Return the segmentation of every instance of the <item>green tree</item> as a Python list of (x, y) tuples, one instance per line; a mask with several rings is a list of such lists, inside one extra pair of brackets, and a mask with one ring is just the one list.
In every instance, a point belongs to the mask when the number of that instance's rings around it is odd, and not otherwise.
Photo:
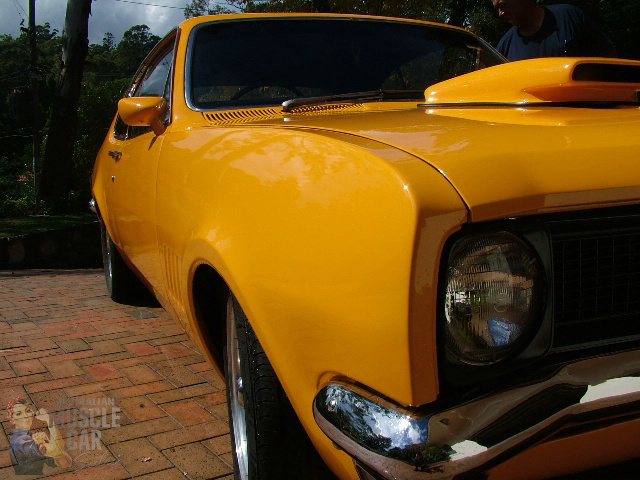
[[(228, 0), (229, 4), (240, 11), (247, 12), (321, 12), (376, 15), (418, 19), (451, 24), (464, 27), (481, 34), (489, 34), (491, 38), (499, 37), (507, 30), (507, 25), (500, 21), (495, 13), (490, 0), (268, 0), (264, 1), (246, 0)], [(193, 0), (193, 3), (200, 2), (207, 0)]]
[(129, 76), (133, 75), (142, 61), (160, 39), (160, 37), (151, 33), (147, 25), (142, 24), (133, 26), (124, 33), (122, 39), (115, 49), (115, 62), (121, 72)]
[[(105, 34), (102, 42), (88, 47), (81, 86), (74, 90), (79, 93), (77, 111), (77, 132), (71, 156), (72, 160), (65, 184), (71, 193), (58, 208), (85, 211), (90, 194), (90, 174), (93, 162), (115, 113), (117, 103), (137, 67), (160, 38), (151, 33), (146, 25), (139, 25), (131, 28), (118, 45), (111, 33)], [(24, 59), (30, 55), (26, 27), (17, 39), (9, 35), (0, 35), (0, 140), (0, 216), (33, 214), (35, 196), (31, 152), (31, 116), (28, 66), (24, 66)], [(57, 31), (51, 29), (49, 24), (36, 26), (38, 55), (39, 109), (41, 113), (41, 137), (48, 127), (48, 121), (60, 68), (60, 56), (62, 40)], [(12, 116), (12, 107), (18, 106), (23, 103), (22, 116)], [(42, 213), (51, 213), (50, 207), (45, 204)]]
[[(591, 17), (610, 37), (617, 48), (620, 58), (640, 59), (640, 26), (638, 20), (640, 16), (640, 3), (636, 0), (618, 0), (614, 2), (599, 0), (573, 0), (566, 2), (576, 5)], [(559, 2), (545, 1), (544, 3), (561, 3)]]
[(115, 53), (116, 47), (114, 36), (110, 33), (105, 33), (101, 44), (93, 44), (89, 46), (85, 69), (85, 76), (84, 80), (86, 81), (87, 77), (92, 81), (99, 81), (99, 77), (120, 78), (130, 76), (128, 72), (121, 71), (120, 67), (117, 62)]
[[(35, 198), (34, 191), (32, 165), (32, 118), (29, 68), (24, 59), (29, 57), (29, 49), (28, 28), (22, 28), (20, 34), (17, 38), (7, 35), (0, 35), (0, 200), (0, 217), (12, 215), (24, 215), (32, 212)], [(60, 39), (56, 30), (52, 30), (49, 23), (37, 25), (35, 30), (38, 50), (37, 77), (39, 96), (40, 125), (44, 127), (51, 102), (51, 91), (59, 59)]]
[[(418, 19), (451, 24), (469, 29), (494, 45), (511, 26), (498, 18), (490, 0), (261, 0), (226, 0), (231, 7), (244, 12), (321, 12), (380, 15)], [(537, 1), (542, 4), (561, 3), (571, 3), (579, 7), (592, 17), (611, 38), (624, 58), (640, 59), (640, 28), (637, 20), (640, 16), (640, 3), (636, 0), (619, 0), (614, 3), (604, 0)], [(198, 2), (203, 0), (192, 0)]]
[(117, 102), (122, 96), (124, 90), (130, 82), (130, 78), (116, 78), (88, 72), (83, 82), (82, 93), (78, 108), (78, 131), (73, 154), (73, 169), (71, 179), (72, 188), (68, 206), (72, 210), (86, 210), (87, 203), (91, 195), (90, 186), (92, 167), (98, 151), (108, 132), (117, 108)]
[(233, 13), (234, 10), (226, 6), (221, 5), (216, 2), (211, 3), (211, 0), (193, 0), (188, 3), (184, 9), (183, 14), (186, 19), (199, 16), (208, 15), (216, 15)]
[(116, 44), (115, 39), (113, 34), (109, 32), (106, 32), (103, 38), (102, 45), (102, 46), (105, 51), (109, 52), (116, 48)]

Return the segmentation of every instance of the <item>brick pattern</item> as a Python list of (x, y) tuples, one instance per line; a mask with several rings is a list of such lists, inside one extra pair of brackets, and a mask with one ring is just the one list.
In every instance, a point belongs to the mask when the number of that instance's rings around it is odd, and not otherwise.
[[(26, 480), (32, 478), (106, 480), (141, 478), (151, 480), (174, 479), (233, 479), (233, 472), (224, 383), (190, 341), (179, 324), (157, 305), (135, 306), (116, 304), (107, 297), (102, 272), (98, 270), (31, 270), (18, 272), (0, 271), (0, 423), (0, 479)], [(38, 408), (46, 409), (52, 417), (74, 463), (68, 468), (44, 466), (42, 475), (16, 475), (9, 453), (11, 429), (4, 407), (16, 395), (25, 398)]]

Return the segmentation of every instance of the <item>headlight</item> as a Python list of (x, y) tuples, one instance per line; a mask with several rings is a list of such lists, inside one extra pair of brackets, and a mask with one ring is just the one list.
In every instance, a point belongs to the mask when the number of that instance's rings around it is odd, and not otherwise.
[(464, 363), (479, 365), (495, 363), (517, 352), (533, 337), (541, 322), (539, 313), (544, 294), (543, 269), (534, 251), (516, 236), (506, 232), (480, 235), (460, 240), (453, 246), (449, 259), (446, 278), (444, 339), (447, 350)]

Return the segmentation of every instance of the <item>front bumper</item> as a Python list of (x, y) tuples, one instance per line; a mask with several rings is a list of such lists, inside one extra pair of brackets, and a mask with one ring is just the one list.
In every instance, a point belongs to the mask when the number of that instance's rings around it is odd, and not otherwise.
[(509, 458), (558, 430), (569, 420), (579, 422), (584, 417), (590, 419), (640, 412), (640, 351), (633, 351), (579, 361), (565, 366), (540, 382), (523, 385), (444, 410), (423, 414), (396, 406), (357, 387), (341, 383), (332, 383), (322, 388), (315, 399), (313, 409), (317, 424), (334, 443), (354, 458), (361, 472), (369, 471), (368, 478), (401, 479), (427, 478), (442, 479), (481, 472)]

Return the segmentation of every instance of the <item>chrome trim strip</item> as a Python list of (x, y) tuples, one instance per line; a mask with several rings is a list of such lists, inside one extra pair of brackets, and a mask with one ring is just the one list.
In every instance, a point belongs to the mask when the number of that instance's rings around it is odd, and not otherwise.
[(178, 27), (173, 27), (162, 39), (157, 42), (138, 67), (134, 76), (124, 97), (131, 97), (140, 82), (143, 71), (147, 68), (153, 59), (155, 59), (159, 51), (166, 49), (168, 44), (172, 40), (169, 38), (175, 35), (173, 39), (174, 43), (173, 47), (174, 51), (174, 59), (175, 57), (175, 49), (177, 46), (175, 42), (178, 34)]
[(368, 466), (387, 479), (414, 479), (418, 478), (441, 479), (450, 478), (463, 473), (490, 468), (496, 462), (511, 457), (534, 442), (559, 429), (567, 418), (591, 413), (606, 416), (613, 409), (618, 413), (640, 411), (640, 351), (633, 351), (579, 361), (561, 368), (551, 377), (536, 383), (517, 387), (442, 411), (426, 415), (397, 406), (357, 387), (343, 383), (331, 383), (320, 390), (314, 401), (313, 410), (317, 424), (332, 441), (359, 462)]
[(486, 108), (490, 109), (501, 108), (522, 108), (537, 109), (550, 107), (561, 108), (597, 108), (602, 109), (609, 108), (614, 108), (620, 106), (629, 106), (638, 107), (638, 101), (603, 101), (588, 100), (584, 101), (551, 101), (529, 102), (525, 101), (517, 102), (468, 102), (446, 103), (424, 103), (418, 104), (418, 108), (431, 109), (449, 108), (453, 109), (472, 108)]

